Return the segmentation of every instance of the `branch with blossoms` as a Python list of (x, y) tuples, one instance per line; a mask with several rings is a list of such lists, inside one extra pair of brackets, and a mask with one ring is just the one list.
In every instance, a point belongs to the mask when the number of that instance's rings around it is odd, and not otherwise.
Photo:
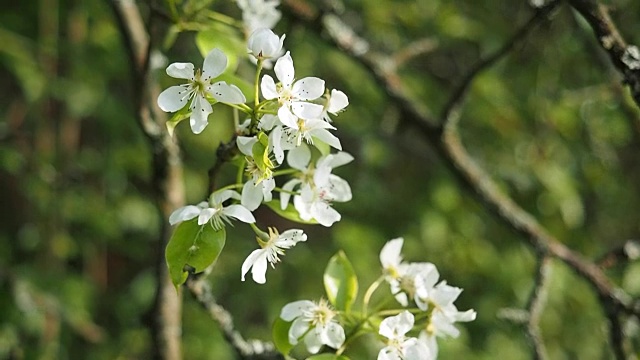
[[(366, 40), (357, 35), (350, 27), (343, 22), (333, 9), (326, 7), (317, 8), (306, 1), (287, 0), (287, 9), (294, 19), (319, 33), (328, 34), (331, 43), (369, 71), (399, 109), (403, 120), (416, 126), (433, 145), (445, 162), (466, 188), (476, 195), (483, 206), (519, 234), (544, 260), (548, 257), (560, 259), (590, 284), (598, 295), (609, 320), (612, 350), (618, 359), (626, 358), (620, 318), (627, 315), (640, 317), (640, 306), (626, 293), (613, 285), (597, 264), (565, 246), (499, 188), (491, 177), (475, 163), (464, 147), (458, 134), (459, 108), (462, 104), (466, 91), (478, 74), (509, 53), (513, 46), (534, 29), (537, 24), (546, 19), (559, 2), (551, 1), (536, 9), (531, 19), (524, 25), (499, 49), (480, 61), (463, 76), (460, 85), (452, 94), (439, 119), (431, 117), (425, 109), (425, 104), (412, 100), (406, 93), (395, 71), (393, 57), (375, 51)], [(627, 46), (601, 4), (591, 0), (570, 2), (589, 22), (615, 65), (623, 74), (637, 103), (637, 78), (640, 56), (635, 46)], [(540, 275), (528, 308), (531, 316), (540, 314), (542, 305), (536, 293), (548, 277)], [(544, 358), (543, 344), (539, 343), (537, 325), (534, 321), (528, 323), (528, 330), (533, 338), (534, 351), (539, 358)], [(539, 274), (544, 274), (548, 260), (539, 262), (538, 269)]]

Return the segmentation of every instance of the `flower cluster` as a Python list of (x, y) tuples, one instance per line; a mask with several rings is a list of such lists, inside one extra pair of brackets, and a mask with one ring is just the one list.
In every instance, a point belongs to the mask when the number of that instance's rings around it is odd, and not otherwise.
[[(247, 38), (247, 50), (257, 66), (254, 107), (245, 104), (247, 98), (237, 86), (222, 81), (212, 82), (226, 70), (227, 58), (220, 49), (212, 49), (205, 58), (203, 68), (196, 70), (191, 63), (173, 63), (168, 66), (167, 74), (175, 78), (187, 80), (187, 84), (172, 86), (162, 92), (156, 101), (162, 110), (189, 118), (192, 132), (197, 135), (204, 130), (213, 111), (212, 105), (223, 103), (245, 113), (248, 117), (247, 121), (237, 127), (236, 145), (243, 158), (244, 175), (237, 182), (211, 194), (209, 201), (177, 209), (170, 217), (171, 225), (197, 218), (198, 225), (209, 224), (218, 231), (233, 219), (251, 224), (257, 236), (259, 248), (251, 253), (242, 266), (241, 279), (251, 270), (252, 278), (258, 283), (264, 283), (266, 270), (269, 263), (273, 268), (284, 251), (307, 239), (302, 230), (287, 230), (281, 233), (275, 228), (268, 228), (268, 234), (257, 227), (252, 213), (262, 204), (272, 202), (275, 190), (280, 193), (276, 206), (287, 212), (295, 211), (300, 222), (314, 222), (329, 227), (342, 217), (331, 205), (335, 202), (345, 202), (351, 199), (351, 188), (345, 180), (332, 173), (333, 169), (354, 160), (352, 156), (342, 150), (341, 142), (330, 130), (335, 130), (331, 117), (336, 115), (348, 105), (348, 97), (339, 90), (326, 91), (324, 80), (316, 77), (295, 78), (294, 62), (289, 51), (283, 54), (284, 35), (278, 36), (270, 29), (280, 16), (276, 9), (278, 1), (239, 1), (247, 27), (260, 26)], [(269, 74), (259, 77), (266, 62), (275, 60), (274, 70), (277, 81)], [(282, 188), (276, 187), (278, 175), (292, 177), (284, 182)], [(337, 153), (329, 153), (330, 148), (337, 149)], [(291, 168), (282, 170), (285, 164)]]
[[(384, 278), (389, 284), (393, 295), (402, 306), (407, 307), (410, 301), (415, 302), (416, 306), (426, 314), (427, 318), (417, 340), (424, 345), (423, 349), (428, 349), (429, 357), (423, 357), (427, 359), (436, 358), (438, 350), (436, 337), (458, 337), (459, 331), (453, 324), (457, 322), (467, 322), (475, 320), (477, 313), (473, 310), (468, 310), (464, 312), (458, 311), (454, 303), (463, 290), (449, 285), (444, 280), (438, 283), (439, 274), (434, 264), (428, 263), (407, 263), (402, 260), (401, 251), (403, 243), (402, 237), (390, 241), (381, 249), (380, 260), (382, 265)], [(405, 324), (411, 322), (409, 329), (413, 326), (413, 317), (403, 316), (398, 322)], [(389, 337), (383, 334), (382, 324), (379, 332), (384, 336)], [(386, 359), (389, 357), (379, 357), (379, 359)]]

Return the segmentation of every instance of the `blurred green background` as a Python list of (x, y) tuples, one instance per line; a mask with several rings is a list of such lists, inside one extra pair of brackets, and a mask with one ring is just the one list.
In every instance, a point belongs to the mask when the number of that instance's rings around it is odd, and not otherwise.
[[(153, 267), (161, 220), (151, 198), (151, 148), (136, 123), (130, 66), (113, 12), (107, 2), (91, 0), (36, 0), (6, 3), (0, 13), (0, 243), (0, 358), (51, 359), (142, 359), (152, 353), (148, 328), (155, 287)], [(476, 321), (460, 325), (461, 338), (441, 341), (440, 359), (529, 359), (531, 354), (522, 328), (506, 318), (525, 305), (534, 281), (535, 258), (521, 239), (484, 210), (456, 180), (428, 142), (405, 123), (367, 72), (319, 36), (284, 16), (275, 32), (288, 34), (284, 45), (292, 53), (298, 77), (317, 76), (348, 94), (351, 105), (334, 122), (345, 149), (355, 156), (355, 162), (336, 171), (352, 185), (353, 201), (335, 205), (344, 218), (330, 229), (307, 225), (309, 241), (288, 252), (282, 264), (267, 273), (267, 285), (240, 281), (240, 265), (255, 245), (250, 229), (239, 224), (228, 232), (227, 245), (210, 278), (216, 297), (235, 317), (238, 329), (246, 336), (269, 340), (271, 323), (285, 303), (300, 299), (319, 299), (323, 294), (321, 279), (327, 260), (341, 248), (353, 262), (363, 290), (380, 275), (378, 252), (387, 239), (404, 236), (406, 260), (433, 262), (450, 284), (465, 288), (456, 305), (462, 310), (473, 308), (479, 313)], [(593, 259), (640, 233), (640, 112), (634, 107), (585, 22), (566, 5), (506, 57), (476, 79), (463, 110), (460, 131), (470, 153), (514, 199), (568, 246)], [(410, 94), (437, 114), (462, 74), (485, 54), (499, 47), (533, 13), (526, 1), (345, 0), (343, 18), (379, 50), (400, 56), (420, 46), (427, 50), (407, 59), (398, 70)], [(542, 335), (552, 359), (609, 359), (607, 322), (592, 289), (562, 264), (553, 263), (548, 304), (541, 321)], [(231, 113), (218, 105), (204, 134), (195, 137), (184, 123), (176, 128), (184, 153), (187, 203), (200, 202), (206, 190), (208, 168), (214, 163), (216, 145), (232, 136)], [(225, 359), (233, 356), (215, 324), (189, 295), (184, 293), (183, 340), (185, 359)], [(241, 31), (209, 20), (197, 31), (183, 31), (162, 49), (166, 62), (184, 61), (202, 64), (198, 48), (223, 43), (238, 55), (243, 53)], [(612, 0), (612, 15), (629, 43), (640, 43), (640, 1)], [(611, 279), (633, 296), (640, 296), (640, 262), (610, 269)], [(202, 19), (195, 10), (203, 6), (239, 19), (241, 13), (232, 1), (185, 1), (184, 14), (193, 24)], [(262, 207), (256, 214), (260, 225), (293, 226)], [(373, 337), (363, 339), (353, 358), (372, 358), (378, 349)], [(250, 77), (254, 67), (242, 56), (237, 56), (237, 75)], [(628, 322), (624, 328), (638, 347), (638, 322)], [(160, 65), (155, 73), (164, 87), (173, 84)], [(146, 18), (152, 13), (145, 2), (139, 2)]]

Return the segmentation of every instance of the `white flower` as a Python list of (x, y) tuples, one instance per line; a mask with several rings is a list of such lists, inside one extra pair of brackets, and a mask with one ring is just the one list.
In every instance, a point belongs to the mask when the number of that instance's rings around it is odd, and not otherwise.
[(246, 155), (247, 164), (247, 172), (253, 177), (243, 185), (241, 200), (241, 204), (251, 211), (256, 210), (263, 201), (267, 202), (272, 200), (272, 192), (276, 185), (272, 172), (272, 163), (265, 164), (266, 170), (261, 170), (254, 162), (252, 148), (258, 141), (257, 137), (253, 137), (238, 136), (236, 140), (239, 150)]
[(344, 110), (349, 103), (347, 95), (343, 92), (339, 90), (333, 89), (327, 99), (323, 109), (322, 118), (323, 119), (328, 122), (331, 122), (331, 118), (329, 117), (329, 113), (336, 115), (340, 112)]
[(326, 345), (337, 350), (345, 342), (345, 335), (344, 330), (335, 318), (337, 314), (324, 299), (317, 303), (306, 300), (297, 301), (288, 304), (283, 307), (280, 316), (284, 321), (293, 321), (288, 333), (289, 343), (295, 346), (304, 335), (304, 342), (309, 352), (314, 354), (318, 352), (322, 345)]
[(263, 284), (266, 282), (266, 273), (268, 262), (274, 269), (276, 263), (280, 262), (279, 255), (284, 255), (285, 250), (295, 246), (298, 242), (307, 240), (307, 236), (302, 230), (294, 229), (287, 230), (281, 234), (274, 228), (269, 228), (269, 238), (266, 242), (258, 239), (261, 249), (254, 250), (246, 259), (242, 265), (241, 278), (244, 282), (246, 273), (251, 269), (253, 280), (258, 283)]
[(171, 63), (166, 70), (168, 75), (175, 78), (189, 80), (186, 84), (168, 87), (158, 97), (157, 104), (163, 111), (170, 112), (179, 111), (191, 100), (190, 111), (191, 109), (190, 123), (192, 131), (196, 134), (201, 133), (208, 124), (207, 119), (212, 110), (212, 106), (206, 98), (208, 94), (221, 103), (238, 104), (246, 102), (246, 98), (238, 87), (222, 81), (211, 84), (212, 79), (220, 75), (225, 69), (227, 65), (227, 58), (221, 50), (213, 49), (205, 58), (202, 70), (194, 71), (194, 65), (190, 63)]
[(309, 119), (318, 119), (322, 113), (323, 107), (320, 105), (311, 103), (307, 101), (319, 98), (324, 92), (324, 80), (314, 77), (307, 77), (294, 82), (295, 71), (292, 59), (288, 51), (284, 56), (278, 59), (274, 68), (277, 77), (280, 82), (277, 87), (274, 80), (270, 75), (264, 75), (261, 82), (261, 90), (264, 97), (268, 100), (277, 99), (279, 103), (278, 116), (282, 123), (293, 128), (299, 127), (296, 123), (298, 118)]
[(248, 51), (257, 59), (270, 59), (278, 57), (282, 55), (283, 42), (286, 35), (282, 35), (280, 38), (271, 30), (267, 28), (260, 28), (252, 33), (248, 40)]
[(215, 229), (218, 230), (224, 227), (224, 222), (230, 223), (229, 217), (248, 223), (254, 223), (255, 219), (249, 210), (243, 206), (238, 204), (233, 204), (225, 207), (221, 204), (231, 198), (239, 200), (240, 196), (237, 192), (230, 190), (224, 190), (224, 191), (213, 193), (210, 198), (208, 203), (204, 201), (195, 206), (190, 205), (177, 209), (170, 215), (169, 222), (172, 225), (198, 217), (198, 225), (203, 225), (210, 222)]
[(453, 303), (461, 293), (462, 289), (448, 285), (445, 280), (436, 285), (432, 290), (426, 299), (430, 307), (433, 308), (430, 320), (427, 333), (432, 335), (458, 337), (460, 332), (453, 324), (456, 322), (467, 322), (475, 320), (476, 316), (476, 312), (472, 309), (461, 313)]
[(406, 333), (410, 331), (414, 323), (414, 317), (409, 311), (404, 311), (395, 316), (386, 318), (380, 323), (379, 334), (387, 338), (387, 346), (380, 350), (377, 360), (428, 360), (433, 358), (425, 344), (412, 337), (405, 337)]
[(319, 119), (304, 119), (300, 118), (294, 123), (294, 127), (289, 124), (288, 123), (284, 130), (284, 134), (289, 138), (286, 140), (292, 143), (299, 147), (304, 139), (308, 144), (314, 144), (314, 139), (317, 139), (325, 143), (338, 150), (342, 150), (341, 144), (338, 138), (326, 129), (330, 129), (334, 130), (335, 128), (326, 121)]
[(237, 0), (237, 5), (242, 11), (242, 15), (245, 28), (249, 34), (260, 28), (267, 28), (272, 29), (281, 18), (281, 13), (276, 8), (280, 2), (279, 0)]
[(388, 241), (380, 252), (380, 260), (383, 268), (383, 272), (386, 281), (390, 284), (391, 292), (399, 303), (404, 306), (408, 306), (409, 300), (414, 300), (421, 310), (427, 310), (427, 305), (425, 297), (428, 296), (439, 278), (439, 274), (435, 265), (426, 262), (414, 263), (404, 263), (400, 254), (403, 243), (403, 238), (398, 238)]

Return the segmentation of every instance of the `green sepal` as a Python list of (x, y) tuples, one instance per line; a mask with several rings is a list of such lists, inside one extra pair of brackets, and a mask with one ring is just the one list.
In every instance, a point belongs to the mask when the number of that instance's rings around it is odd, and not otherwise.
[(273, 211), (277, 214), (284, 218), (298, 223), (305, 224), (318, 224), (318, 222), (312, 219), (310, 220), (305, 220), (301, 219), (298, 212), (295, 208), (293, 204), (289, 203), (283, 211), (280, 206), (280, 200), (272, 200), (272, 201), (264, 203)]
[(210, 223), (202, 225), (197, 225), (197, 218), (180, 223), (175, 230), (166, 247), (165, 256), (171, 279), (176, 289), (185, 282), (188, 276), (188, 272), (184, 270), (185, 266), (189, 266), (193, 268), (194, 273), (202, 272), (216, 260), (221, 252), (225, 244), (226, 237), (225, 228), (215, 231)]
[(182, 121), (186, 119), (188, 119), (191, 114), (191, 111), (189, 111), (189, 107), (185, 106), (180, 110), (173, 115), (172, 116), (166, 123), (167, 130), (170, 136), (172, 137), (174, 133), (175, 127)]
[(356, 299), (358, 291), (358, 284), (356, 275), (352, 265), (343, 251), (339, 251), (330, 259), (325, 271), (323, 278), (326, 293), (329, 300), (336, 309), (348, 312)]
[(290, 344), (288, 338), (288, 333), (291, 326), (293, 322), (288, 322), (278, 317), (274, 322), (272, 329), (272, 335), (274, 344), (276, 348), (281, 354), (286, 355), (290, 352), (294, 345)]

